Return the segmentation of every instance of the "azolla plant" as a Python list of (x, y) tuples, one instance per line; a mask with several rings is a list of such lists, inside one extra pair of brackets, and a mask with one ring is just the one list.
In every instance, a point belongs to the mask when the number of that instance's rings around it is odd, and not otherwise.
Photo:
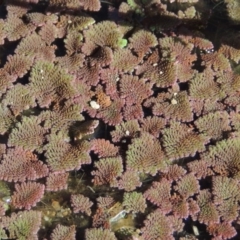
[(231, 18), (232, 6), (229, 2), (207, 1), (129, 0), (125, 1), (73, 0), (10, 0), (0, 4), (0, 52), (1, 56), (0, 75), (0, 158), (0, 239), (47, 239), (52, 240), (69, 239), (103, 240), (126, 239), (138, 240), (177, 239), (236, 239), (239, 232), (240, 170), (240, 77), (239, 72), (240, 50), (240, 35), (234, 31), (234, 25), (226, 30), (213, 24), (221, 20), (216, 17), (216, 11), (226, 17), (225, 23), (238, 24), (237, 19)]

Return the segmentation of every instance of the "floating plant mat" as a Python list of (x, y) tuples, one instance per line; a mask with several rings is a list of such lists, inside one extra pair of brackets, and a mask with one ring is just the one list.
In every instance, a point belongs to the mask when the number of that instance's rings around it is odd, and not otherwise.
[(239, 228), (240, 128), (240, 77), (239, 72), (240, 50), (239, 18), (240, 6), (236, 1), (221, 1), (195, 0), (191, 1), (145, 0), (110, 1), (90, 0), (12, 0), (0, 2), (0, 205), (0, 239), (58, 240), (63, 239), (109, 240), (206, 239), (238, 239)]

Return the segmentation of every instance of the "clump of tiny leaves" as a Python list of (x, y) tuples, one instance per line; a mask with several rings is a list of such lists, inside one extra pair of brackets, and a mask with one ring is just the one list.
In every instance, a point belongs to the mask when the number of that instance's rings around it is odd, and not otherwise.
[[(239, 71), (240, 53), (239, 34), (231, 30), (220, 29), (214, 37), (206, 30), (215, 16), (216, 6), (209, 1), (187, 1), (141, 1), (59, 0), (40, 1), (10, 0), (0, 4), (0, 152), (0, 239), (49, 239), (53, 240), (68, 239), (104, 240), (129, 239), (153, 240), (160, 239), (233, 239), (239, 234), (240, 140), (240, 78)], [(228, 2), (227, 7), (229, 15), (231, 6)]]

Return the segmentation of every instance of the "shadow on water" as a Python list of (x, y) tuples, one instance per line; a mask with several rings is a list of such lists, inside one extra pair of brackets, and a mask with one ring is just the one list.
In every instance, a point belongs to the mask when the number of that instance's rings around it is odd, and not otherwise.
[[(204, 3), (209, 8), (207, 13), (204, 12), (199, 20), (191, 19), (186, 18), (182, 19), (172, 16), (165, 15), (161, 12), (155, 16), (150, 15), (151, 11), (150, 10), (144, 11), (144, 17), (138, 15), (134, 16), (133, 14), (134, 23), (130, 23), (139, 26), (142, 28), (149, 28), (151, 25), (151, 23), (157, 24), (166, 23), (173, 23), (173, 28), (167, 28), (165, 30), (163, 25), (163, 31), (176, 31), (180, 27), (185, 26), (191, 30), (189, 31), (182, 31), (180, 35), (193, 36), (194, 32), (192, 30), (198, 30), (205, 33), (207, 35), (209, 35), (210, 40), (213, 41), (215, 46), (219, 48), (219, 38), (226, 34), (234, 32), (238, 32), (240, 29), (240, 22), (235, 21), (233, 26), (227, 13), (226, 6), (224, 1), (217, 2), (210, 0), (205, 0)], [(6, 15), (6, 10), (2, 9), (10, 5), (28, 9), (29, 12), (56, 13), (61, 13), (73, 16), (79, 16), (79, 14), (86, 13), (90, 15), (94, 18), (96, 22), (104, 20), (109, 20), (109, 16), (108, 7), (118, 7), (122, 1), (101, 1), (101, 7), (100, 11), (96, 12), (90, 12), (84, 11), (82, 7), (78, 8), (63, 6), (59, 6), (52, 4), (50, 4), (50, 0), (28, 0), (24, 1), (22, 0), (2, 0), (0, 3), (0, 15)], [(225, 44), (232, 46), (236, 48), (240, 48), (240, 41), (236, 40), (233, 36), (232, 39), (227, 41), (223, 40)], [(126, 13), (121, 13), (121, 19), (127, 19), (128, 12)], [(210, 17), (205, 18), (208, 13)], [(121, 21), (117, 23), (121, 25)], [(240, 39), (240, 34), (238, 35), (239, 39)], [(151, 3), (151, 0), (150, 1), (147, 3)], [(175, 8), (178, 6), (177, 4)], [(36, 3), (34, 2), (39, 1)]]
[[(188, 36), (192, 37), (196, 36), (196, 32), (204, 33), (205, 37), (206, 38), (213, 42), (215, 50), (216, 50), (220, 47), (222, 43), (238, 49), (240, 49), (240, 22), (235, 21), (234, 25), (232, 24), (230, 15), (228, 16), (226, 5), (224, 1), (202, 0), (203, 4), (205, 4), (205, 8), (200, 7), (199, 14), (201, 15), (199, 19), (190, 19), (186, 18), (182, 19), (172, 16), (168, 16), (160, 10), (153, 16), (151, 11), (156, 11), (153, 7), (144, 10), (144, 16), (135, 13), (131, 16), (133, 20), (129, 24), (129, 12), (123, 13), (122, 12), (120, 18), (115, 11), (123, 1), (102, 0), (100, 10), (96, 12), (92, 12), (84, 11), (83, 7), (69, 7), (63, 4), (60, 6), (55, 5), (48, 0), (0, 0), (0, 18), (6, 19), (7, 15), (7, 6), (15, 6), (26, 9), (30, 12), (52, 13), (59, 14), (63, 14), (71, 16), (78, 16), (82, 14), (89, 14), (97, 22), (105, 20), (114, 20), (120, 25), (124, 24), (125, 25), (134, 26), (135, 28), (150, 29), (152, 25), (160, 25), (161, 28), (159, 36), (161, 36), (161, 32), (166, 32), (171, 34), (171, 32), (178, 33), (184, 36)], [(171, 9), (172, 5), (170, 3), (166, 6), (173, 12), (177, 13), (177, 7), (182, 7), (186, 9), (187, 4), (176, 5)], [(109, 6), (114, 9), (112, 13), (109, 12)], [(11, 48), (11, 42), (8, 51), (8, 55)], [(153, 0), (148, 0), (149, 5)], [(5, 63), (4, 58), (3, 59), (2, 64)]]

